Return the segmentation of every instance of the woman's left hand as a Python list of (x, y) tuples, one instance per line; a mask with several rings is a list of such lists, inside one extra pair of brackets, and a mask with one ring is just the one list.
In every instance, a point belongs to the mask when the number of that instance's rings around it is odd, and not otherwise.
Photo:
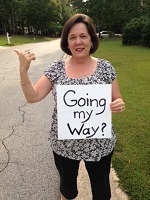
[(111, 112), (114, 113), (118, 113), (123, 112), (125, 108), (125, 104), (123, 100), (121, 99), (123, 98), (119, 98), (115, 99), (112, 103), (111, 101), (110, 108)]

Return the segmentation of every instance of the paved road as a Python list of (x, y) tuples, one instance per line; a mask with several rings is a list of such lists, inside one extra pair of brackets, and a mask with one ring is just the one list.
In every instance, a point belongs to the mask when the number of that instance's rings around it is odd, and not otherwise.
[[(52, 153), (48, 139), (48, 132), (50, 127), (53, 104), (52, 96), (50, 95), (41, 102), (34, 104), (26, 104), (21, 88), (19, 79), (18, 60), (17, 56), (13, 50), (15, 48), (13, 47), (5, 49), (0, 49), (0, 200), (55, 200), (60, 199), (58, 190), (59, 186), (58, 175), (54, 166)], [(47, 67), (49, 63), (62, 58), (63, 54), (59, 47), (59, 41), (46, 42), (35, 44), (31, 44), (15, 47), (21, 50), (28, 48), (34, 49), (37, 59), (33, 62), (29, 72), (32, 80), (34, 83), (43, 74), (43, 70)]]
[[(43, 101), (35, 104), (27, 104), (25, 100), (21, 89), (19, 77), (18, 58), (14, 51), (13, 52), (14, 47), (8, 48), (0, 48), (0, 200), (60, 200), (59, 187), (59, 180), (57, 172), (54, 165), (53, 156), (48, 139), (48, 133), (51, 122), (51, 117), (53, 106), (53, 99), (51, 94), (46, 97)], [(43, 73), (43, 71), (52, 61), (60, 59), (63, 57), (63, 53), (59, 47), (59, 40), (55, 40), (55, 41), (24, 45), (16, 47), (15, 48), (22, 50), (29, 48), (33, 49), (37, 58), (33, 63), (29, 71), (32, 81), (36, 82)], [(79, 189), (79, 194), (76, 200), (92, 200), (89, 180), (83, 164), (82, 162), (80, 166), (78, 181)], [(113, 169), (111, 169), (111, 174), (112, 200), (127, 200), (127, 197), (118, 186), (118, 180)]]

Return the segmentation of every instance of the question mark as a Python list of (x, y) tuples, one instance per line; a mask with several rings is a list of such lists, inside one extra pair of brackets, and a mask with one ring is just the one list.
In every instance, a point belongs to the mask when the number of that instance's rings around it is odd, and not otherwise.
[[(105, 126), (106, 128), (106, 123), (102, 123), (102, 129), (101, 129), (103, 133)], [(101, 135), (104, 136), (104, 134)]]

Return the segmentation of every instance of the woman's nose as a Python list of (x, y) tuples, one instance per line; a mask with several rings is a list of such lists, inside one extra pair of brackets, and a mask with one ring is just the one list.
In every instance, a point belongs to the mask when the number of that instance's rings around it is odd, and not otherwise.
[(76, 40), (76, 44), (82, 44), (82, 41), (80, 37), (77, 37)]

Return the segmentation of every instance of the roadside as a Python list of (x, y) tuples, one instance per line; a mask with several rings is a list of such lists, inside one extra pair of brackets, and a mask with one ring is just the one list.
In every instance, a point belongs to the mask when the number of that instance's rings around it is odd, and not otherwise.
[(0, 50), (3, 49), (5, 49), (9, 47), (0, 46)]

